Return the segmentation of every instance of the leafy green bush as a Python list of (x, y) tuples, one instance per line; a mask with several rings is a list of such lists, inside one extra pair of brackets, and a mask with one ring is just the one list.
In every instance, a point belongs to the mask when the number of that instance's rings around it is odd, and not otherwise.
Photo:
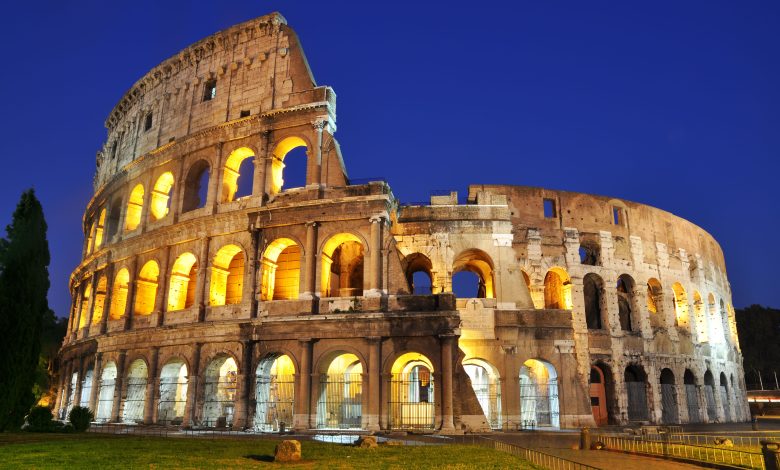
[(68, 415), (68, 419), (76, 432), (83, 432), (87, 430), (94, 418), (93, 412), (88, 407), (74, 406), (70, 411)]
[(40, 406), (35, 406), (30, 411), (26, 418), (27, 425), (25, 429), (32, 432), (45, 432), (53, 430), (54, 426), (53, 421), (53, 416), (50, 409), (48, 407)]

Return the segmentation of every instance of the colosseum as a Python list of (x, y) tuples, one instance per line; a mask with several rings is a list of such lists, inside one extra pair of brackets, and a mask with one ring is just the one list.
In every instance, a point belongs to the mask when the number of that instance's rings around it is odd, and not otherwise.
[[(70, 277), (72, 304), (68, 331), (59, 356), (60, 375), (56, 409), (62, 419), (75, 404), (94, 409), (97, 422), (263, 431), (351, 429), (367, 431), (412, 430), (452, 433), (610, 425), (745, 421), (748, 417), (741, 357), (723, 254), (717, 242), (701, 228), (666, 211), (615, 198), (521, 186), (471, 185), (461, 204), (456, 193), (435, 193), (425, 203), (405, 204), (397, 199), (386, 182), (351, 180), (336, 138), (336, 95), (331, 87), (316, 84), (297, 36), (279, 13), (273, 13), (232, 27), (197, 42), (152, 69), (130, 88), (106, 118), (107, 139), (97, 154), (93, 196), (85, 209), (83, 258)], [(464, 275), (474, 288), (466, 299), (453, 294), (453, 279)]]

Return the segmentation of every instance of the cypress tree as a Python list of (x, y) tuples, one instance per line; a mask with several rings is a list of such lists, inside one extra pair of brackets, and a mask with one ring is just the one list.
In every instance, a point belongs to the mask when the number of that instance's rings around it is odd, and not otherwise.
[(47, 299), (49, 284), (48, 268), (50, 257), (46, 234), (47, 228), (41, 204), (36, 198), (33, 190), (29, 189), (23, 193), (14, 213), (11, 224), (6, 227), (7, 238), (0, 240), (0, 331), (3, 335), (0, 346), (0, 431), (16, 428), (21, 425), (24, 417), (34, 403), (33, 389), (40, 352), (43, 320), (49, 310)]

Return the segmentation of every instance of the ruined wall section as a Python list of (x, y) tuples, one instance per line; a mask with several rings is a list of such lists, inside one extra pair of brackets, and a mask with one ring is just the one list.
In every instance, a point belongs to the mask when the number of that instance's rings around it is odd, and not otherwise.
[[(138, 158), (172, 142), (220, 124), (275, 109), (287, 108), (312, 101), (315, 83), (297, 36), (279, 13), (273, 13), (232, 27), (208, 37), (188, 47), (160, 64), (135, 83), (114, 108), (105, 122), (108, 132), (107, 139), (97, 155), (96, 190), (108, 182), (112, 177)], [(207, 98), (211, 85), (217, 86), (214, 98)]]

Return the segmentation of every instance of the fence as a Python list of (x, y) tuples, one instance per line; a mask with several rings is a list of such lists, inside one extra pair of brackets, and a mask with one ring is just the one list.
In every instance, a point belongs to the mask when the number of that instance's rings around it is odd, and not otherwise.
[(662, 441), (602, 435), (593, 435), (593, 442), (599, 441), (603, 443), (607, 449), (618, 450), (626, 452), (661, 456), (666, 457), (674, 457), (687, 460), (724, 464), (737, 465), (748, 468), (764, 469), (763, 454), (722, 448), (686, 444), (669, 441)]
[(761, 449), (760, 441), (763, 440), (780, 438), (780, 434), (772, 435), (759, 435), (743, 436), (719, 434), (706, 435), (704, 434), (677, 434), (673, 433), (667, 434), (653, 434), (642, 435), (641, 439), (656, 441), (662, 441), (666, 439), (669, 443), (690, 445), (708, 447), (719, 447), (715, 440), (729, 439), (735, 447), (745, 448), (750, 447)]
[(499, 441), (483, 437), (473, 437), (472, 444), (493, 449), (510, 454), (523, 459), (535, 465), (552, 470), (598, 470), (598, 468), (577, 462), (565, 459), (554, 455)]

